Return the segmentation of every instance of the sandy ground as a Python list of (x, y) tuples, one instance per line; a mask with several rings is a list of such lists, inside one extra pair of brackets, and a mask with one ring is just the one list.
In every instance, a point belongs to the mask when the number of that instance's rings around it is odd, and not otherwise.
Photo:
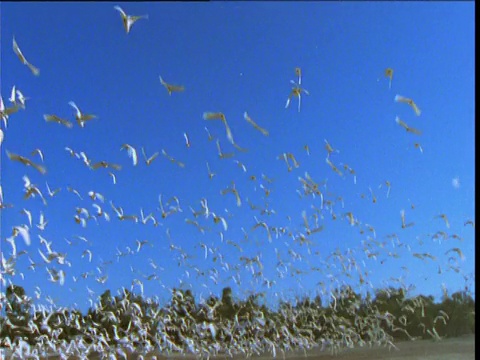
[[(317, 350), (308, 351), (305, 356), (304, 352), (287, 354), (286, 358), (289, 360), (299, 360), (307, 358), (310, 360), (318, 359), (323, 360), (333, 359), (338, 360), (362, 360), (377, 360), (390, 359), (413, 360), (466, 360), (475, 359), (475, 335), (469, 335), (457, 338), (447, 339), (436, 342), (432, 340), (424, 340), (396, 343), (398, 350), (392, 348), (389, 352), (388, 348), (382, 347), (347, 349), (341, 350), (336, 355), (332, 355), (329, 351), (321, 352)], [(176, 355), (168, 358), (179, 360), (184, 360), (195, 359), (189, 356)], [(250, 359), (260, 360), (265, 359), (272, 359), (272, 356), (255, 356)], [(3, 353), (0, 357), (0, 360), (6, 359), (10, 359), (12, 355)], [(49, 360), (60, 359), (58, 355), (48, 357)], [(210, 359), (212, 360), (217, 359), (232, 359), (224, 356)], [(282, 360), (283, 358), (282, 353), (277, 353), (277, 359)], [(145, 360), (153, 358), (151, 354), (144, 356)], [(128, 358), (133, 360), (138, 358), (138, 356), (133, 355)], [(157, 356), (157, 359), (168, 359), (165, 357)], [(235, 356), (234, 359), (242, 359), (245, 357), (239, 357)]]

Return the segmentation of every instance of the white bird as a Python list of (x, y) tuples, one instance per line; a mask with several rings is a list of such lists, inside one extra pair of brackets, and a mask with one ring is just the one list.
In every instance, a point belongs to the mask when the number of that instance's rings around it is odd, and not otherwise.
[(149, 157), (148, 158), (145, 152), (143, 146), (142, 148), (142, 152), (146, 165), (149, 166), (153, 161), (154, 160), (158, 157), (159, 153), (160, 152), (155, 152), (154, 154)]
[(235, 144), (231, 130), (227, 122), (225, 115), (221, 112), (204, 112), (203, 115), (203, 119), (206, 120), (221, 120), (225, 127), (227, 139), (231, 142), (229, 143)]
[(98, 217), (103, 216), (106, 221), (110, 221), (110, 217), (108, 213), (103, 210), (98, 204), (94, 203), (93, 202), (92, 207), (93, 207), (97, 210), (96, 214)]
[(81, 199), (79, 200), (83, 200), (83, 199), (79, 192), (77, 192), (79, 191), (73, 188), (68, 186), (67, 189), (67, 191), (71, 192), (78, 196)]
[(309, 92), (305, 89), (300, 87), (300, 84), (297, 84), (295, 81), (291, 80), (290, 82), (294, 85), (292, 88), (292, 90), (287, 100), (285, 108), (288, 108), (290, 104), (292, 97), (298, 97), (298, 112), (300, 112), (301, 106), (301, 94), (302, 92), (306, 94), (307, 95), (309, 95)]
[(43, 212), (40, 212), (39, 223), (37, 224), (36, 225), (37, 228), (42, 231), (45, 230), (46, 225), (47, 227), (48, 222), (45, 218)]
[(141, 249), (142, 247), (148, 243), (150, 242), (148, 240), (144, 240), (142, 241), (136, 240), (137, 247), (136, 252), (137, 250), (137, 254)]
[(30, 227), (32, 226), (32, 216), (30, 211), (26, 209), (22, 209), (20, 213), (23, 214), (25, 214), (27, 216)]
[(174, 85), (166, 83), (161, 76), (159, 76), (160, 82), (167, 90), (169, 95), (171, 95), (173, 91), (174, 92), (181, 92), (185, 90), (184, 86), (178, 85)]
[(207, 127), (204, 127), (205, 131), (206, 131), (208, 136), (208, 140), (210, 141), (214, 140), (214, 138), (210, 133)]
[(54, 122), (65, 126), (68, 128), (72, 128), (73, 126), (72, 122), (69, 121), (65, 119), (61, 118), (56, 115), (52, 114), (44, 114), (44, 118), (46, 122)]
[(116, 182), (116, 177), (114, 173), (110, 172), (109, 173), (109, 174), (112, 178), (113, 183), (115, 186)]
[(403, 127), (406, 131), (412, 133), (412, 134), (421, 135), (422, 133), (420, 130), (413, 128), (409, 126), (397, 116), (395, 120), (397, 124), (398, 124)]
[(82, 254), (81, 258), (82, 256), (82, 258), (86, 256), (87, 254), (89, 258), (89, 262), (93, 261), (92, 260), (92, 252), (88, 249), (86, 249)]
[(78, 107), (73, 101), (69, 101), (69, 103), (68, 104), (73, 107), (76, 111), (75, 117), (77, 122), (82, 128), (84, 127), (84, 123), (87, 121), (97, 118), (97, 116), (92, 114), (83, 114)]
[(15, 237), (18, 235), (20, 235), (23, 239), (25, 243), (25, 244), (29, 246), (31, 243), (30, 235), (29, 233), (29, 229), (27, 225), (23, 225), (19, 226), (15, 226), (13, 229), (13, 236)]
[(10, 107), (6, 108), (3, 101), (3, 99), (0, 95), (0, 116), (4, 123), (5, 128), (7, 128), (8, 123), (8, 119), (11, 114), (15, 113), (19, 110), (19, 106), (17, 105)]
[(226, 232), (228, 229), (228, 225), (224, 217), (219, 216), (212, 212), (213, 213), (211, 213), (213, 217), (214, 223), (218, 223), (221, 222), (224, 229)]
[(132, 159), (134, 167), (135, 166), (136, 166), (138, 162), (137, 153), (136, 149), (132, 146), (128, 144), (123, 144), (121, 148), (121, 150), (122, 150), (126, 149), (128, 153), (128, 156)]
[(12, 104), (16, 105), (16, 87), (15, 84), (12, 88), (10, 98), (8, 99)]
[(23, 64), (29, 67), (29, 68), (35, 76), (38, 76), (40, 74), (40, 70), (27, 61), (23, 54), (18, 46), (17, 42), (16, 41), (14, 36), (13, 38), (13, 49), (15, 53)]
[(253, 121), (253, 119), (249, 116), (247, 112), (244, 112), (244, 119), (253, 126), (256, 130), (260, 131), (263, 135), (268, 136), (269, 134), (268, 130), (265, 129), (261, 127)]
[(61, 285), (63, 286), (65, 281), (65, 273), (63, 270), (57, 271), (56, 269), (47, 267), (47, 272), (49, 273), (50, 277), (49, 281), (53, 282), (57, 282)]
[(16, 90), (16, 93), (18, 101), (19, 102), (22, 109), (25, 109), (25, 104), (26, 100), (30, 99), (29, 97), (25, 97), (21, 91), (20, 90)]
[(114, 6), (114, 9), (120, 12), (125, 30), (127, 34), (130, 32), (131, 28), (136, 21), (140, 19), (148, 19), (148, 15), (136, 16), (127, 15), (124, 11), (120, 6)]
[[(17, 256), (17, 250), (15, 241), (15, 237), (11, 236), (11, 237), (6, 238), (6, 241), (10, 243), (12, 248), (12, 251), (11, 256), (14, 260)], [(2, 255), (3, 257), (3, 254)]]
[(208, 161), (206, 164), (209, 178), (211, 180), (216, 174), (217, 173), (213, 173), (210, 169)]
[(25, 157), (16, 154), (10, 153), (7, 149), (7, 156), (8, 156), (10, 160), (17, 161), (27, 166), (31, 166), (41, 173), (41, 174), (45, 174), (46, 170), (44, 166), (39, 165), (33, 162), (29, 159)]
[(31, 154), (33, 157), (36, 154), (38, 154), (41, 159), (42, 163), (44, 162), (44, 156), (42, 151), (40, 151), (42, 150), (38, 148), (34, 150), (33, 150)]
[(103, 204), (105, 200), (105, 197), (101, 194), (93, 191), (89, 191), (88, 194), (88, 195), (93, 201), (100, 200)]
[(401, 102), (406, 103), (411, 106), (417, 116), (420, 116), (421, 112), (421, 110), (420, 110), (412, 99), (404, 97), (400, 95), (396, 95), (394, 99), (397, 102)]
[(187, 148), (189, 148), (191, 145), (189, 138), (187, 134), (188, 133), (183, 133), (185, 140)]

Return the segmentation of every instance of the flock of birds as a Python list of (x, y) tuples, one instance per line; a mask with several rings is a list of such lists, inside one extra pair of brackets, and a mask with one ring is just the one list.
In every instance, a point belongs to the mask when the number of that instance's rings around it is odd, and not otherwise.
[[(210, 226), (215, 226), (221, 243), (229, 254), (238, 254), (236, 262), (228, 261), (219, 246), (199, 242), (191, 251), (199, 251), (204, 262), (210, 258), (214, 266), (207, 270), (191, 263), (192, 253), (173, 241), (167, 228), (166, 233), (170, 243), (169, 249), (187, 279), (206, 278), (205, 285), (218, 284), (223, 276), (239, 285), (245, 280), (239, 274), (246, 269), (255, 284), (268, 288), (275, 288), (276, 281), (292, 276), (302, 276), (307, 270), (317, 272), (334, 284), (342, 285), (341, 275), (353, 279), (356, 275), (360, 285), (369, 284), (369, 272), (364, 260), (356, 260), (357, 250), (335, 251), (324, 261), (309, 262), (306, 256), (287, 244), (285, 255), (275, 246), (277, 261), (274, 267), (277, 279), (265, 276), (261, 252), (251, 257), (244, 255), (241, 242), (229, 239), (226, 234), (231, 216), (227, 209), (224, 213), (210, 207), (207, 198), (200, 199), (200, 207), (184, 207), (177, 196), (165, 199), (158, 195), (159, 212), (144, 213), (143, 207), (139, 213), (128, 213), (122, 208), (102, 194), (93, 190), (85, 194), (68, 185), (65, 189), (82, 200), (87, 196), (91, 201), (90, 209), (84, 206), (77, 206), (72, 219), (84, 229), (92, 222), (119, 220), (157, 227), (175, 215), (190, 213), (184, 217), (185, 226), (194, 226), (201, 235), (211, 231)], [(360, 252), (365, 258), (376, 261), (399, 257), (397, 250), (403, 248), (419, 259), (437, 259), (428, 253), (416, 252), (395, 233), (386, 235), (393, 248), (387, 248), (388, 242), (377, 240), (375, 227), (358, 219), (351, 211), (343, 211), (345, 199), (328, 191), (326, 181), (315, 180), (307, 171), (299, 177), (296, 191), (300, 197), (310, 199), (312, 212), (303, 211), (300, 229), (268, 223), (268, 217), (275, 214), (268, 201), (274, 180), (265, 175), (250, 175), (250, 179), (264, 194), (265, 206), (256, 205), (241, 195), (234, 181), (219, 191), (222, 196), (232, 196), (238, 208), (246, 202), (256, 214), (250, 231), (242, 226), (244, 242), (249, 243), (249, 237), (260, 232), (271, 244), (274, 237), (286, 239), (312, 252), (313, 236), (323, 231), (326, 219), (345, 221), (350, 226), (357, 227), (360, 234), (365, 235)], [(29, 257), (29, 271), (44, 267), (51, 282), (64, 286), (72, 263), (66, 253), (55, 249), (55, 244), (41, 235), (49, 222), (42, 210), (36, 223), (31, 210), (24, 208), (20, 211), (26, 218), (26, 223), (13, 226), (11, 235), (2, 241), (0, 281), (4, 288), (19, 271), (15, 265), (21, 256)], [(238, 349), (258, 346), (275, 353), (276, 344), (262, 337), (261, 313), (249, 334), (245, 325), (234, 323), (228, 325), (240, 334), (237, 340)], [(9, 107), (0, 96), (0, 114), (3, 124), (0, 134), (0, 147), (7, 134), (8, 119), (21, 110), (26, 110), (28, 98), (14, 86), (9, 99)], [(122, 169), (121, 165), (103, 160), (94, 160), (84, 152), (64, 147), (69, 156), (80, 161), (90, 170), (107, 169), (113, 184), (116, 184), (116, 172)], [(224, 343), (211, 341), (219, 331), (206, 325), (197, 325), (198, 340), (205, 341), (206, 333), (210, 338), (207, 345), (189, 342), (191, 349), (207, 349), (207, 353), (232, 352)], [(25, 174), (23, 188), (25, 200), (39, 198), (45, 206), (49, 199), (58, 196), (62, 188), (51, 189), (46, 182), (45, 190), (35, 184)], [(34, 169), (42, 175), (47, 173), (42, 150), (37, 148), (28, 156), (6, 151), (8, 159)], [(68, 354), (88, 354), (87, 345), (81, 340), (68, 344), (59, 340), (57, 333), (53, 332), (47, 341), (53, 352)], [(336, 164), (334, 158), (338, 151), (325, 139), (326, 163), (333, 172), (341, 177), (351, 175), (356, 185), (357, 173), (347, 164)], [(223, 125), (227, 141), (240, 153), (248, 150), (237, 143), (224, 112), (204, 112), (203, 119), (207, 122), (219, 121)], [(309, 91), (302, 87), (302, 69), (297, 67), (285, 108), (289, 107), (295, 99), (301, 112), (302, 95), (309, 95)], [(152, 258), (148, 261), (154, 273), (138, 275), (132, 283), (131, 289), (137, 287), (143, 295), (144, 281), (161, 281), (161, 267)], [(286, 327), (274, 330), (283, 334), (281, 338), (292, 347), (308, 348), (314, 344), (305, 335), (291, 334)], [(72, 276), (74, 282), (93, 277), (97, 283), (106, 285), (108, 260), (94, 270)], [(455, 246), (444, 253), (449, 257), (446, 271), (462, 272), (461, 261), (465, 258), (459, 246)], [(113, 259), (118, 260), (141, 252), (143, 247), (155, 245), (147, 240), (137, 240), (123, 251), (117, 248)], [(148, 167), (161, 155), (174, 164), (182, 168), (186, 165), (163, 149), (149, 155), (142, 146), (141, 156)], [(40, 242), (38, 262), (28, 250), (17, 251), (17, 238), (21, 238), (28, 247), (32, 244), (31, 234), (36, 228)], [(78, 126), (83, 128), (98, 116), (83, 111), (71, 100), (69, 104), (74, 110), (74, 118)], [(445, 228), (430, 236), (433, 240), (462, 239), (459, 234), (449, 234), (444, 230), (450, 228), (448, 216), (442, 213), (434, 216), (444, 222)], [(15, 349), (15, 356), (22, 357), (40, 355), (22, 339), (17, 339), (9, 345)], [(149, 19), (147, 15), (135, 16), (127, 15), (122, 8), (115, 6), (120, 15), (127, 35), (138, 20)], [(13, 50), (21, 62), (37, 77), (41, 71), (28, 61), (13, 37)], [(292, 152), (284, 152), (277, 157), (285, 163), (289, 173), (301, 166)], [(110, 354), (105, 336), (98, 330), (95, 345), (89, 345), (92, 351)], [(136, 167), (141, 161), (140, 152), (135, 146), (125, 143), (121, 147)], [(53, 114), (44, 114), (45, 122), (58, 124), (71, 129), (75, 122)], [(234, 158), (236, 152), (223, 152), (219, 139), (211, 135), (209, 129), (205, 127), (209, 142), (214, 140), (221, 160)], [(410, 105), (417, 117), (422, 111), (412, 99), (397, 94), (394, 101)], [(184, 351), (159, 332), (158, 343), (170, 351)], [(269, 131), (258, 124), (246, 111), (243, 119), (264, 136), (269, 137)], [(185, 91), (185, 86), (169, 84), (160, 76), (160, 83), (170, 94)], [(422, 132), (397, 117), (394, 121), (408, 133), (420, 136)], [(400, 210), (399, 229), (413, 228), (414, 222), (407, 221), (405, 210)], [(6, 211), (17, 206), (6, 202), (0, 184), (0, 211)], [(87, 246), (80, 256), (91, 264), (94, 253)], [(91, 243), (85, 237), (77, 236), (76, 241), (68, 240), (71, 245)], [(127, 334), (121, 338), (123, 349), (134, 342)], [(385, 71), (391, 88), (394, 70), (388, 67)], [(206, 169), (210, 181), (216, 176), (207, 161)], [(380, 187), (386, 188), (386, 197), (389, 198), (391, 183), (386, 181)], [(329, 294), (327, 282), (322, 280), (317, 285)], [(233, 160), (243, 172), (247, 172), (246, 166), (237, 160)], [(370, 186), (370, 200), (377, 203), (377, 197)], [(185, 146), (191, 147), (190, 137), (184, 132)], [(95, 293), (87, 287), (92, 296), (91, 305), (95, 305)], [(474, 227), (474, 221), (466, 219), (464, 225)], [(423, 152), (421, 144), (415, 141), (414, 147)], [(38, 300), (42, 294), (38, 286), (35, 293)], [(82, 327), (77, 318), (68, 320)], [(151, 339), (144, 339), (152, 347), (156, 346)], [(1, 303), (5, 303), (5, 293), (1, 292)], [(310, 148), (305, 144), (305, 152), (310, 156)], [(297, 263), (303, 263), (304, 267), (297, 267)], [(401, 276), (396, 281), (403, 284)], [(119, 351), (115, 356), (123, 356)], [(29, 276), (21, 272), (22, 277)]]

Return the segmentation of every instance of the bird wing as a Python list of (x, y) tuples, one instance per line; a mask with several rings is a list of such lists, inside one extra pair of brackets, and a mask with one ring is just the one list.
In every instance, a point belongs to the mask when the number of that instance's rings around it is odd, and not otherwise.
[(120, 12), (120, 13), (122, 17), (122, 18), (126, 18), (127, 16), (127, 15), (124, 11), (120, 6), (114, 6), (114, 9)]

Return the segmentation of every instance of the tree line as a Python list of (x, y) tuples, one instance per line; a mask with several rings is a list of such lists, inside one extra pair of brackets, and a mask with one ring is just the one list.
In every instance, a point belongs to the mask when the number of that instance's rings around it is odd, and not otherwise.
[(70, 308), (36, 306), (21, 286), (11, 284), (7, 287), (1, 304), (4, 309), (0, 318), (0, 347), (11, 346), (21, 339), (34, 346), (43, 341), (81, 340), (87, 344), (98, 341), (99, 336), (109, 346), (125, 345), (128, 341), (135, 349), (156, 346), (176, 351), (192, 352), (215, 343), (222, 343), (225, 348), (239, 351), (245, 343), (254, 344), (253, 339), (261, 339), (262, 344), (273, 344), (286, 351), (316, 345), (355, 346), (369, 344), (391, 344), (395, 341), (450, 337), (454, 337), (475, 332), (475, 301), (467, 290), (444, 295), (440, 302), (435, 302), (433, 296), (420, 295), (409, 297), (405, 289), (392, 287), (375, 291), (374, 295), (368, 293), (364, 298), (348, 285), (331, 292), (329, 303), (323, 303), (320, 296), (310, 297), (306, 296), (289, 301), (281, 300), (275, 309), (266, 305), (263, 293), (252, 294), (242, 300), (235, 298), (230, 287), (224, 288), (220, 297), (213, 294), (198, 304), (190, 290), (173, 289), (171, 299), (163, 306), (150, 298), (145, 298), (126, 289), (113, 296), (110, 290), (106, 290), (86, 313)]

